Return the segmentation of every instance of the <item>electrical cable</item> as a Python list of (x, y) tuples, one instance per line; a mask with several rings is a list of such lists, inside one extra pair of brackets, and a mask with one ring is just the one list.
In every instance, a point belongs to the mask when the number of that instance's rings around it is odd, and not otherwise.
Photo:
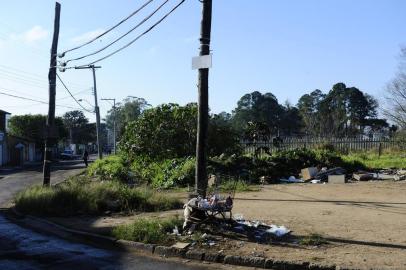
[[(48, 84), (48, 79), (44, 79), (45, 76), (33, 73), (20, 69), (13, 67), (8, 66), (3, 64), (0, 64), (0, 71), (7, 69), (5, 72), (11, 73), (12, 72), (19, 76), (20, 77), (25, 77), (28, 79), (33, 80), (37, 80), (42, 82)], [(71, 88), (72, 90), (72, 85), (74, 86), (73, 88), (78, 89), (76, 88), (84, 89), (82, 88), (87, 87), (85, 84), (71, 83)]]
[(132, 32), (149, 20), (152, 16), (158, 12), (163, 6), (169, 2), (169, 0), (165, 0), (160, 6), (151, 13), (135, 26), (128, 31), (124, 34), (110, 43), (103, 47), (95, 51), (90, 53), (76, 58), (70, 59), (64, 62), (66, 64), (70, 62), (80, 60), (85, 58), (96, 54), (103, 51), (113, 45)]
[[(73, 93), (74, 97), (75, 96), (82, 93), (86, 92), (90, 90), (92, 90), (92, 88), (88, 88), (83, 90), (82, 90), (78, 92)], [(58, 100), (62, 100), (68, 98), (72, 97), (70, 96), (72, 95), (68, 95), (66, 96), (61, 98), (55, 99)]]
[[(3, 95), (12, 97), (25, 100), (32, 101), (44, 104), (49, 104), (49, 103), (44, 101), (38, 100), (33, 99), (19, 96), (10, 94), (3, 92), (0, 91), (0, 94)], [(81, 110), (79, 109), (74, 107), (63, 105), (55, 105), (55, 106), (68, 108), (70, 109)]]
[(93, 113), (93, 111), (91, 111), (86, 108), (77, 100), (76, 99), (67, 87), (63, 81), (60, 77), (58, 73), (56, 73), (56, 75), (59, 80), (62, 84), (66, 90), (79, 106), (84, 110), (90, 113)]
[[(80, 67), (84, 67), (92, 65), (108, 58), (114, 55), (124, 49), (128, 47), (138, 40), (140, 38), (149, 32), (153, 29), (163, 21), (180, 6), (185, 2), (185, 0), (181, 0), (176, 6), (167, 13), (159, 20), (149, 28), (134, 39), (133, 40), (122, 47), (105, 56), (94, 61), (90, 63), (84, 65), (78, 66)], [(65, 69), (69, 69), (74, 68), (76, 67), (68, 67)]]
[(123, 23), (133, 16), (135, 15), (144, 8), (152, 2), (153, 2), (153, 0), (149, 0), (139, 8), (133, 12), (128, 16), (115, 25), (109, 28), (109, 29), (90, 40), (81, 45), (75, 47), (68, 50), (65, 50), (62, 54), (61, 53), (62, 57), (68, 52), (70, 52), (76, 50), (85, 46), (91, 43), (110, 32), (111, 31), (116, 28)]

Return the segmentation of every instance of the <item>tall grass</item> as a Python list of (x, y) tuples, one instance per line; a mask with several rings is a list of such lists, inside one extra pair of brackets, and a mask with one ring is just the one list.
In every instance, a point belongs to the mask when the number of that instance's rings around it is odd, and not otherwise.
[(406, 168), (406, 153), (392, 152), (394, 153), (388, 153), (384, 154), (379, 157), (377, 153), (355, 153), (348, 155), (342, 156), (343, 160), (350, 162), (358, 162), (362, 164), (367, 168), (372, 169), (398, 168)]
[(162, 194), (151, 190), (147, 188), (132, 188), (117, 181), (91, 181), (85, 177), (80, 178), (74, 178), (57, 186), (49, 187), (35, 186), (27, 189), (17, 194), (15, 198), (15, 205), (18, 210), (24, 213), (47, 216), (68, 216), (80, 214), (100, 214), (107, 211), (114, 212), (153, 211), (157, 211), (181, 208), (182, 203), (179, 199)]
[(168, 233), (171, 233), (175, 227), (181, 228), (182, 224), (182, 221), (176, 217), (171, 218), (163, 219), (140, 219), (130, 224), (120, 225), (114, 228), (112, 232), (113, 236), (119, 239), (155, 244), (168, 244), (172, 238), (168, 236)]

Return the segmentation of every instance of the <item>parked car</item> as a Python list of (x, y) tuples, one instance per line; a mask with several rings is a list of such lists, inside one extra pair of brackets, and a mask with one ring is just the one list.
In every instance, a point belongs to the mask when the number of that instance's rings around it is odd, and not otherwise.
[(71, 160), (76, 158), (76, 157), (73, 152), (72, 150), (64, 150), (64, 152), (60, 154), (60, 158), (64, 160)]

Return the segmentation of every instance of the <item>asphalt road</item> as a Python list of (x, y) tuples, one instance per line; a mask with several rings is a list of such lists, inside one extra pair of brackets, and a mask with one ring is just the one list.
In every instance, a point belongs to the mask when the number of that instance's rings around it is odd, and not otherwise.
[[(195, 270), (206, 269), (247, 269), (247, 268), (215, 264), (209, 265), (199, 263), (165, 259), (161, 259), (154, 257), (141, 256), (136, 254), (106, 250), (83, 244), (75, 243), (60, 239), (53, 236), (43, 235), (21, 227), (12, 223), (2, 215), (0, 210), (0, 269), (4, 270), (11, 269), (16, 269), (20, 270), (29, 269), (87, 269), (155, 269), (191, 269)], [(41, 167), (33, 167), (23, 170), (12, 170), (0, 171), (0, 206), (5, 207), (9, 205), (15, 193), (29, 186), (42, 183), (42, 172)], [(51, 183), (57, 183), (62, 181), (67, 177), (79, 173), (84, 167), (83, 163), (79, 160), (77, 161), (64, 161), (54, 164), (51, 176)]]

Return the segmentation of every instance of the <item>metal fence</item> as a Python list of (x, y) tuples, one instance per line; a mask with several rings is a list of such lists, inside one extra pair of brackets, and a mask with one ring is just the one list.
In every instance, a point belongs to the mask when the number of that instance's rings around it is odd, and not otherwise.
[(305, 138), (287, 137), (275, 142), (273, 141), (258, 141), (254, 142), (250, 141), (241, 141), (245, 154), (259, 154), (270, 153), (281, 150), (289, 150), (303, 148), (313, 149), (328, 145), (332, 146), (336, 150), (345, 153), (360, 151), (367, 151), (376, 150), (377, 152), (392, 148), (405, 149), (405, 143), (398, 141), (393, 138), (387, 139), (352, 138)]

